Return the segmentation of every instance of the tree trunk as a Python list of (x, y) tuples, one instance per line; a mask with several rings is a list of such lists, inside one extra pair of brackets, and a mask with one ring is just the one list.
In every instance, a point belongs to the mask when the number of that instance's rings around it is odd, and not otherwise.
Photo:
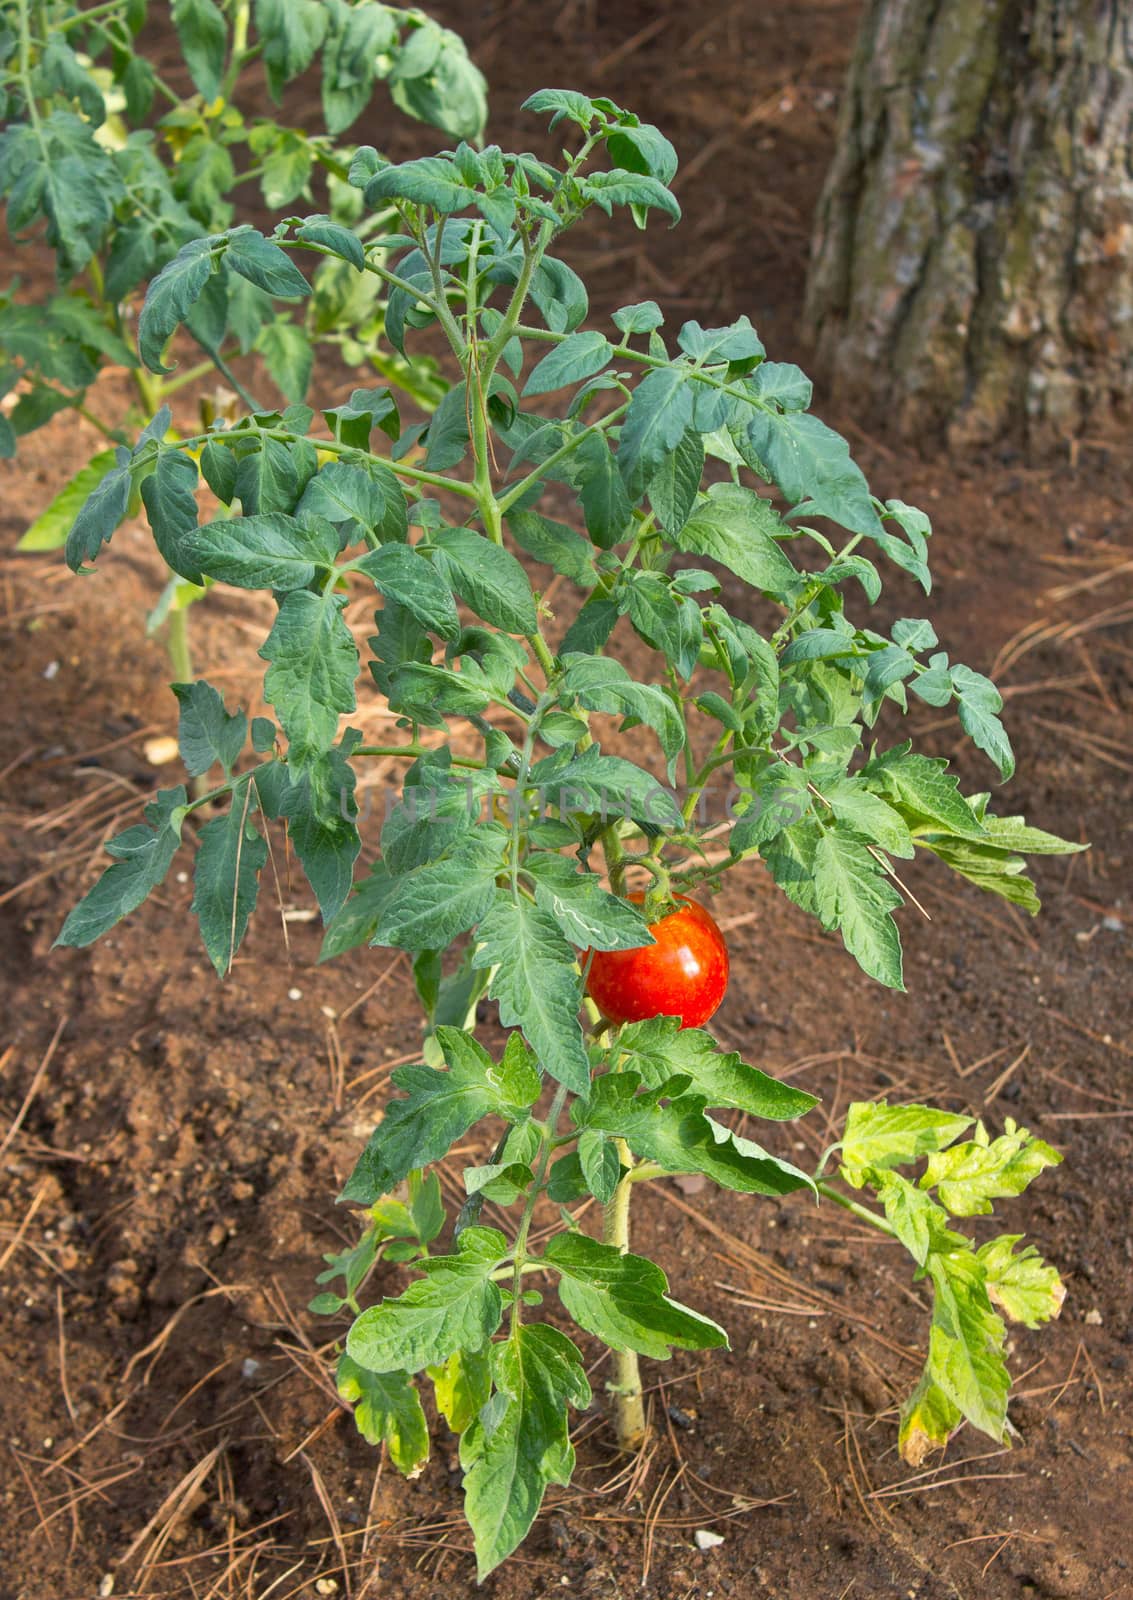
[(1012, 438), (1044, 452), (1073, 437), (1107, 438), (1133, 414), (1133, 0), (869, 0), (843, 106), (838, 146), (818, 210), (805, 314), (819, 357), (839, 396), (908, 438), (945, 438), (955, 446)]

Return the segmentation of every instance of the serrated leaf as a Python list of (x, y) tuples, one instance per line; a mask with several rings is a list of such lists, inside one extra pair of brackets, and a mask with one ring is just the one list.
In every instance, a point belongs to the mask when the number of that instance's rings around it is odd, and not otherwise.
[(372, 942), (382, 909), (396, 882), (389, 874), (384, 862), (378, 861), (372, 867), (369, 875), (358, 883), (353, 894), (349, 897), (327, 927), (319, 954), (319, 962), (331, 959), (349, 950)]
[(651, 370), (636, 387), (621, 429), (617, 457), (618, 468), (631, 500), (638, 499), (667, 454), (678, 446), (691, 422), (693, 401), (688, 368), (680, 364)]
[(627, 1066), (638, 1073), (647, 1088), (660, 1088), (674, 1076), (688, 1076), (692, 1093), (704, 1096), (705, 1106), (734, 1108), (771, 1121), (793, 1120), (811, 1110), (818, 1102), (816, 1097), (772, 1078), (744, 1062), (737, 1053), (722, 1051), (710, 1033), (699, 1028), (682, 1029), (677, 1018), (659, 1017), (621, 1027), (616, 1048)]
[(567, 525), (528, 511), (511, 511), (507, 517), (508, 527), (518, 543), (528, 554), (583, 587), (589, 588), (596, 580), (597, 575), (589, 542)]
[(580, 1170), (586, 1187), (602, 1205), (608, 1204), (612, 1199), (623, 1174), (616, 1142), (599, 1131), (587, 1129), (583, 1131), (578, 1140), (577, 1153)]
[(873, 1178), (887, 1218), (897, 1237), (921, 1267), (925, 1266), (931, 1251), (966, 1245), (967, 1241), (948, 1229), (946, 1212), (923, 1190), (895, 1171), (883, 1170), (875, 1173)]
[(548, 1242), (544, 1257), (560, 1275), (559, 1296), (574, 1322), (615, 1350), (632, 1350), (657, 1360), (669, 1360), (673, 1348), (690, 1349), (728, 1348), (727, 1334), (717, 1323), (668, 1298), (668, 1283), (662, 1269), (647, 1259), (621, 1251), (576, 1232), (559, 1233)]
[[(337, 540), (329, 526), (304, 523), (280, 511), (215, 520), (202, 526), (195, 526), (180, 542), (182, 575), (192, 578), (194, 571), (243, 589), (269, 589), (287, 593), (302, 590), (334, 566), (338, 553)], [(306, 599), (321, 606), (321, 598), (309, 593)]]
[(820, 785), (822, 798), (839, 821), (874, 843), (891, 855), (911, 860), (915, 853), (915, 846), (907, 825), (900, 814), (866, 786), (860, 778), (855, 776)]
[(203, 585), (203, 571), (195, 555), (193, 541), (198, 529), (198, 512), (195, 496), (198, 480), (198, 466), (189, 456), (176, 449), (165, 449), (159, 454), (153, 472), (141, 483), (141, 495), (155, 543), (168, 567), (194, 584)]
[(247, 719), (243, 712), (229, 714), (218, 691), (204, 680), (188, 684), (173, 684), (172, 688), (180, 703), (178, 738), (181, 757), (191, 776), (201, 775), (218, 762), (229, 777), (243, 748), (247, 730)]
[(461, 631), (458, 613), (449, 587), (433, 564), (411, 547), (397, 543), (388, 543), (360, 560), (356, 566), (368, 575), (383, 594), (406, 608), (422, 625), (446, 639), (456, 639)]
[(464, 1471), (465, 1512), (474, 1536), (479, 1582), (498, 1566), (523, 1541), (537, 1514), (548, 1484), (569, 1484), (574, 1465), (574, 1450), (569, 1437), (568, 1405), (585, 1410), (592, 1398), (578, 1350), (564, 1334), (544, 1324), (520, 1324), (512, 1338), (493, 1349), (493, 1372), (497, 1393), (462, 1436), (460, 1455)]
[(57, 549), (65, 545), (79, 510), (117, 464), (116, 450), (111, 449), (98, 453), (74, 475), (30, 525), (17, 542), (16, 549), (23, 552), (39, 552)]
[(227, 27), (223, 14), (213, 0), (173, 0), (172, 16), (183, 54), (194, 84), (206, 101), (213, 101), (218, 97), (227, 51)]
[(825, 928), (838, 930), (847, 949), (869, 975), (892, 988), (903, 991), (901, 945), (892, 912), (902, 904), (902, 898), (883, 869), (856, 835), (838, 823), (821, 834), (814, 853), (814, 889), (817, 912)]
[(78, 572), (85, 562), (95, 558), (104, 543), (108, 542), (128, 513), (130, 490), (129, 457), (124, 449), (115, 452), (116, 463), (89, 492), (77, 510), (66, 538), (65, 562), (72, 571)]
[(443, 1363), (455, 1350), (481, 1350), (498, 1327), (502, 1313), (502, 1296), (490, 1275), (507, 1254), (507, 1241), (497, 1230), (470, 1226), (460, 1234), (455, 1255), (428, 1258), (416, 1264), (425, 1277), (412, 1283), (399, 1297), (386, 1299), (360, 1314), (346, 1337), (347, 1354), (369, 1372), (414, 1372)]
[(680, 533), (694, 508), (704, 468), (705, 452), (701, 434), (691, 427), (685, 432), (675, 448), (665, 456), (648, 481), (646, 489), (651, 506), (661, 526), (674, 538)]
[(353, 1404), (355, 1422), (360, 1434), (373, 1446), (386, 1445), (393, 1465), (406, 1476), (416, 1473), (429, 1457), (428, 1427), (418, 1392), (404, 1372), (377, 1373), (368, 1371), (345, 1353), (339, 1359), (336, 1371), (336, 1384), (340, 1397)]
[(1001, 1319), (993, 1312), (985, 1285), (983, 1268), (969, 1249), (933, 1253), (928, 1257), (927, 1270), (935, 1290), (927, 1372), (942, 1392), (972, 1424), (997, 1441), (1003, 1440), (1010, 1381), (1004, 1358), (1005, 1330)]
[(607, 215), (611, 215), (613, 205), (625, 205), (635, 208), (635, 221), (637, 209), (657, 208), (663, 210), (675, 224), (681, 219), (681, 209), (675, 197), (663, 183), (648, 174), (637, 173), (621, 168), (595, 172), (580, 180), (580, 188), (585, 196), (596, 203)]
[(526, 635), (534, 633), (538, 625), (534, 599), (526, 573), (514, 555), (468, 528), (446, 528), (437, 535), (438, 569), (443, 572), (451, 586), (478, 616), (503, 632)]
[(885, 1101), (852, 1103), (848, 1109), (842, 1140), (843, 1176), (856, 1188), (862, 1187), (868, 1168), (886, 1169), (913, 1163), (920, 1157), (945, 1148), (972, 1126), (974, 1119), (922, 1104), (891, 1106)]
[(567, 939), (582, 949), (635, 949), (652, 942), (645, 920), (634, 906), (605, 890), (596, 874), (577, 871), (577, 860), (551, 852), (534, 852), (525, 857), (524, 870), (534, 876), (536, 904), (551, 916)]
[(164, 375), (174, 370), (173, 366), (164, 366), (161, 361), (165, 345), (179, 324), (183, 322), (199, 298), (216, 267), (215, 256), (222, 241), (218, 235), (189, 241), (149, 284), (138, 323), (139, 352), (149, 371)]
[(257, 810), (250, 776), (233, 785), (230, 810), (223, 816), (212, 819), (202, 827), (194, 871), (194, 894), (190, 910), (197, 916), (203, 942), (218, 976), (224, 977), (230, 970), (258, 897), (259, 875), (268, 860), (268, 844), (250, 820)]
[(274, 706), (289, 741), (288, 763), (297, 770), (333, 744), (340, 715), (354, 710), (358, 652), (342, 614), (344, 602), (329, 594), (318, 596), (303, 588), (285, 596), (272, 630), (258, 654), (270, 663), (264, 682), (265, 697)]
[(443, 214), (458, 212), (472, 203), (473, 191), (465, 183), (455, 163), (442, 156), (430, 156), (383, 168), (370, 178), (365, 188), (365, 203), (373, 208), (383, 201), (398, 199), (429, 207)]
[(578, 1015), (581, 998), (579, 977), (575, 965), (575, 952), (547, 911), (501, 892), (480, 924), (473, 964), (477, 969), (494, 968), (488, 992), (498, 1003), (501, 1024), (505, 1027), (519, 1026), (546, 1072), (573, 1093), (585, 1098), (590, 1086), (590, 1070)]
[(489, 1352), (485, 1350), (474, 1352), (457, 1350), (441, 1365), (428, 1368), (428, 1375), (433, 1383), (437, 1408), (455, 1434), (463, 1433), (487, 1402), (491, 1391), (491, 1366)]
[(1007, 1119), (1005, 1134), (991, 1141), (980, 1137), (982, 1125), (973, 1140), (930, 1154), (921, 1183), (925, 1189), (936, 1188), (940, 1202), (956, 1217), (991, 1214), (994, 1199), (1018, 1195), (1046, 1168), (1060, 1164), (1063, 1157), (1047, 1144)]
[(459, 835), (439, 856), (399, 875), (382, 909), (373, 942), (413, 950), (446, 947), (458, 935), (479, 923), (493, 905), (496, 876), (503, 870), (504, 830), (483, 828), (473, 833)]
[(1003, 705), (1002, 697), (991, 680), (958, 663), (950, 669), (953, 689), (957, 697), (957, 711), (962, 728), (997, 767), (1001, 781), (1007, 781), (1015, 770), (1015, 761), (1009, 740), (998, 715)]
[(674, 537), (678, 548), (718, 561), (748, 584), (786, 603), (798, 592), (803, 581), (772, 535), (784, 529), (781, 519), (767, 500), (740, 485), (722, 483), (712, 485)]
[(597, 813), (603, 817), (620, 814), (629, 818), (636, 817), (658, 827), (680, 827), (683, 819), (676, 796), (650, 773), (622, 757), (604, 755), (599, 747), (592, 745), (563, 764), (561, 755), (536, 764), (531, 770), (532, 781), (541, 788), (548, 803), (556, 806), (564, 816), (580, 811)]
[(808, 412), (753, 411), (746, 435), (757, 456), (765, 464), (787, 500), (804, 515), (824, 515), (852, 532), (875, 536), (883, 531), (864, 476), (850, 455), (849, 446), (841, 436)]
[(314, 757), (293, 779), (281, 799), (280, 814), (288, 819), (288, 839), (315, 894), (324, 923), (329, 924), (338, 915), (350, 891), (353, 868), (361, 846), (356, 820), (357, 809), (354, 799), (355, 776), (347, 758), (348, 749), (336, 748)]
[(705, 1096), (685, 1093), (662, 1105), (658, 1091), (638, 1094), (641, 1080), (636, 1072), (628, 1071), (595, 1079), (589, 1103), (572, 1106), (573, 1119), (580, 1128), (594, 1128), (626, 1140), (634, 1154), (655, 1161), (666, 1171), (677, 1173), (703, 1172), (722, 1187), (748, 1193), (783, 1194), (814, 1185), (807, 1175), (747, 1140), (737, 1137), (704, 1114)]
[(1010, 1319), (1033, 1329), (1059, 1316), (1067, 1291), (1056, 1269), (1044, 1261), (1032, 1245), (1016, 1252), (1015, 1246), (1022, 1242), (1023, 1235), (1004, 1235), (987, 1242), (977, 1250), (977, 1258), (983, 1268), (989, 1299)]
[(612, 357), (612, 348), (606, 338), (594, 329), (570, 334), (562, 343), (555, 346), (533, 369), (522, 391), (523, 398), (550, 392), (590, 377), (604, 368)]
[(164, 879), (181, 841), (181, 828), (187, 802), (187, 792), (182, 785), (160, 793), (144, 810), (145, 823), (130, 827), (108, 841), (105, 848), (115, 861), (68, 915), (53, 946), (86, 947), (138, 906)]
[(522, 1119), (539, 1094), (540, 1081), (526, 1056), (511, 1051), (498, 1064), (468, 1032), (441, 1025), (435, 1033), (448, 1068), (444, 1071), (417, 1064), (396, 1069), (392, 1084), (407, 1093), (408, 1099), (391, 1101), (341, 1195), (341, 1200), (369, 1206), (399, 1184), (410, 1172), (443, 1158), (453, 1143), (484, 1116), (499, 1115), (514, 1123)]
[(912, 752), (907, 743), (872, 759), (862, 770), (862, 776), (892, 800), (912, 828), (921, 828), (931, 823), (951, 834), (978, 840), (986, 837), (986, 831), (959, 792), (957, 777), (948, 771), (946, 760)]
[(656, 732), (666, 757), (672, 763), (684, 745), (685, 735), (683, 720), (672, 700), (657, 685), (637, 683), (617, 660), (586, 656), (566, 652), (563, 657), (566, 667), (561, 686), (562, 695), (572, 695), (588, 710), (605, 712), (635, 719), (648, 725)]
[(314, 351), (306, 332), (296, 323), (276, 318), (264, 324), (256, 338), (254, 348), (262, 357), (273, 382), (288, 400), (294, 402), (302, 401), (307, 392), (313, 367)]
[[(229, 231), (224, 258), (227, 267), (273, 298), (302, 298), (311, 295), (311, 286), (283, 249), (269, 240), (257, 229), (245, 225)], [(288, 5), (296, 4), (296, 0), (285, 0)]]

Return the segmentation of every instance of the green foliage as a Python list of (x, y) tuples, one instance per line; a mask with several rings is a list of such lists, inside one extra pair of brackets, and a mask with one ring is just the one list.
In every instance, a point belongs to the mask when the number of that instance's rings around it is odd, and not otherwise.
[[(328, 1259), (313, 1312), (352, 1318), (337, 1379), (364, 1435), (411, 1472), (428, 1452), (418, 1377), (457, 1433), (481, 1577), (524, 1538), (549, 1484), (570, 1480), (569, 1410), (591, 1403), (580, 1352), (559, 1330), (528, 1319), (547, 1281), (579, 1327), (629, 1361), (725, 1344), (724, 1329), (671, 1297), (661, 1267), (629, 1252), (625, 1221), (632, 1185), (667, 1174), (699, 1174), (741, 1194), (835, 1199), (902, 1242), (934, 1294), (926, 1370), (902, 1417), (902, 1449), (916, 1460), (966, 1420), (1000, 1440), (1007, 1424), (1004, 1314), (1033, 1326), (1058, 1312), (1058, 1275), (1012, 1234), (977, 1245), (950, 1225), (1022, 1190), (1057, 1154), (1012, 1123), (996, 1138), (959, 1111), (855, 1104), (846, 1117), (840, 1178), (873, 1207), (725, 1124), (757, 1118), (773, 1143), (815, 1100), (667, 1016), (609, 1029), (583, 1001), (593, 951), (649, 951), (650, 923), (755, 854), (781, 889), (885, 986), (902, 988), (900, 867), (924, 852), (981, 887), (1032, 906), (1022, 856), (1076, 848), (962, 794), (954, 773), (888, 732), (913, 697), (946, 707), (1003, 777), (1013, 764), (993, 685), (943, 652), (930, 621), (904, 616), (885, 634), (868, 624), (890, 564), (930, 589), (927, 517), (901, 501), (874, 498), (845, 441), (810, 413), (810, 383), (795, 366), (770, 364), (751, 322), (670, 330), (653, 302), (621, 308), (606, 329), (588, 327), (586, 286), (553, 248), (587, 210), (675, 221), (675, 152), (661, 133), (608, 100), (545, 90), (530, 100), (570, 142), (559, 166), (477, 143), (478, 95), (451, 37), (424, 19), (375, 4), (265, 3), (254, 12), (273, 93), (321, 54), (328, 121), (345, 126), (386, 59), (395, 100), (427, 115), (446, 86), (468, 113), (454, 148), (395, 166), (363, 146), (336, 177), (334, 211), (285, 219), (270, 236), (219, 215), (221, 162), (191, 153), (197, 124), (183, 123), (181, 158), (197, 175), (178, 202), (213, 209), (152, 268), (138, 332), (143, 363), (160, 375), (183, 326), (209, 350), (259, 349), (291, 403), (279, 412), (253, 405), (178, 439), (167, 408), (67, 498), (71, 565), (94, 561), (139, 492), (160, 550), (180, 582), (264, 593), (276, 609), (260, 651), (271, 718), (248, 720), (205, 682), (178, 684), (183, 762), (208, 793), (167, 793), (109, 847), (114, 862), (67, 920), (60, 942), (86, 944), (139, 904), (168, 868), (187, 817), (199, 834), (193, 907), (217, 971), (230, 967), (254, 906), (269, 828), (283, 826), (326, 922), (322, 959), (371, 943), (407, 951), (428, 1032), (339, 1197), (363, 1212), (359, 1243)], [(388, 383), (316, 412), (300, 402), (309, 362), (277, 300), (304, 302), (309, 327), (340, 332), (352, 305), (372, 321), (381, 295), (382, 364), (406, 362), (421, 331), (450, 345), (452, 383), (426, 420), (404, 424)], [(206, 98), (226, 84), (226, 14), (207, 0), (186, 0), (177, 10), (193, 77)], [(354, 797), (370, 758), (407, 763), (372, 866), (354, 883), (364, 826)], [(265, 184), (288, 206), (303, 194), (325, 145), (255, 133)], [(447, 1242), (436, 1164), (483, 1121), (491, 1128)], [(372, 746), (347, 725), (365, 670), (393, 713), (392, 744)], [(533, 1244), (535, 1206), (593, 1199), (606, 1209), (602, 1243), (583, 1233), (574, 1214)], [(776, 620), (763, 631), (721, 602), (738, 580)], [(477, 1004), (487, 995), (508, 1038), (494, 1055), (474, 1035)], [(362, 1302), (378, 1262), (407, 1266), (409, 1287)], [(735, 785), (724, 850), (707, 848), (713, 797)], [(375, 631), (360, 647), (348, 603), (373, 605)], [(200, 517), (195, 498), (201, 476), (225, 510)], [(552, 629), (551, 574), (571, 626)], [(632, 670), (616, 652), (632, 631), (642, 643)], [(37, 539), (55, 540), (64, 512), (52, 509)], [(323, 262), (311, 281), (295, 265), (314, 254)]]
[[(851, 1106), (842, 1143), (843, 1177), (857, 1188), (870, 1187), (881, 1198), (890, 1230), (905, 1246), (934, 1291), (928, 1356), (920, 1381), (901, 1412), (900, 1446), (905, 1459), (918, 1466), (931, 1449), (942, 1447), (964, 1419), (1000, 1443), (1006, 1439), (1010, 1379), (1006, 1363), (1006, 1328), (999, 1312), (1032, 1328), (1058, 1314), (1065, 1294), (1057, 1273), (1030, 1246), (1015, 1254), (1020, 1235), (1002, 1235), (979, 1246), (950, 1227), (948, 1219), (992, 1212), (992, 1199), (1019, 1195), (1042, 1170), (1061, 1161), (1056, 1151), (1007, 1119), (1004, 1135), (993, 1140), (980, 1122), (971, 1141), (955, 1142), (973, 1120), (922, 1106), (890, 1107), (882, 1103)], [(925, 1168), (916, 1184), (895, 1169), (925, 1156)]]

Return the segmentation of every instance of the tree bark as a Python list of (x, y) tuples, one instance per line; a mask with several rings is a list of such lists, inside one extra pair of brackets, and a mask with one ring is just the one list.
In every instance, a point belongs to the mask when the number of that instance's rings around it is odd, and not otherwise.
[(958, 447), (1010, 437), (1043, 452), (1075, 437), (1108, 438), (1133, 415), (1133, 0), (868, 0), (842, 111), (837, 152), (818, 208), (806, 305), (807, 325), (836, 393), (905, 437), (946, 440)]

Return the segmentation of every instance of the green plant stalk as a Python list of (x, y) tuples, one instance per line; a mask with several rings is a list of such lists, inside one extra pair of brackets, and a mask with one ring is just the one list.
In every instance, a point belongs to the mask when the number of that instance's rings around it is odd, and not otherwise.
[[(613, 1396), (615, 1433), (619, 1448), (628, 1453), (640, 1448), (646, 1433), (642, 1387), (637, 1353), (632, 1350), (614, 1350), (614, 1382), (608, 1387)], [(624, 1140), (618, 1139), (615, 1143), (620, 1163), (626, 1170), (603, 1214), (603, 1243), (616, 1247), (622, 1254), (627, 1253), (630, 1241), (630, 1203), (632, 1192), (634, 1158)]]

